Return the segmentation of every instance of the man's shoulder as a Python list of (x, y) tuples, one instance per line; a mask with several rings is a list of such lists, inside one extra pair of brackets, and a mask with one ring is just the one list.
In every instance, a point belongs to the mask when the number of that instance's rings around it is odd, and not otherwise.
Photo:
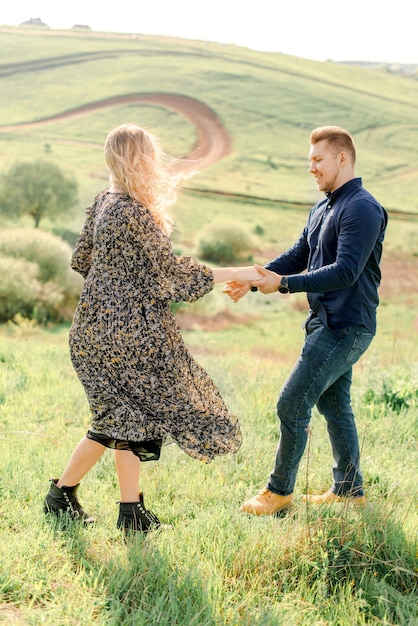
[(358, 183), (347, 188), (345, 193), (341, 197), (341, 208), (354, 207), (360, 207), (366, 204), (371, 203), (380, 210), (384, 210), (381, 204), (371, 192), (370, 192), (362, 185), (360, 179), (360, 185)]
[(352, 223), (353, 221), (360, 222), (364, 225), (364, 232), (366, 233), (368, 227), (376, 226), (376, 228), (384, 229), (388, 221), (388, 215), (384, 208), (376, 198), (364, 187), (360, 186), (353, 189), (341, 198), (339, 203), (336, 203), (334, 209), (334, 217), (338, 222), (343, 221), (347, 223)]

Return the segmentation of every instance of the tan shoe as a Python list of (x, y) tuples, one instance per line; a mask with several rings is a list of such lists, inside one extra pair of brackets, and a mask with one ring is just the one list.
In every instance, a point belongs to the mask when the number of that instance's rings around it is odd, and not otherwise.
[(330, 490), (323, 494), (310, 494), (302, 496), (302, 502), (306, 502), (317, 505), (336, 503), (348, 503), (352, 504), (356, 506), (364, 506), (366, 503), (366, 496), (339, 496), (330, 489)]
[(291, 505), (293, 497), (293, 493), (285, 496), (276, 494), (266, 488), (256, 496), (247, 501), (242, 504), (241, 509), (243, 511), (255, 515), (273, 515), (287, 508)]

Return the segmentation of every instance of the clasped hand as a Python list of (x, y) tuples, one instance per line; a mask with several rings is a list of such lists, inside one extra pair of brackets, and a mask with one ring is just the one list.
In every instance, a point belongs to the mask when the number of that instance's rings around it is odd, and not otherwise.
[(246, 295), (252, 286), (256, 286), (258, 290), (265, 294), (273, 293), (277, 291), (281, 280), (281, 276), (274, 272), (258, 265), (254, 265), (255, 268), (260, 276), (260, 278), (256, 280), (246, 281), (228, 281), (223, 288), (223, 292), (229, 296), (233, 302), (238, 302), (242, 297)]

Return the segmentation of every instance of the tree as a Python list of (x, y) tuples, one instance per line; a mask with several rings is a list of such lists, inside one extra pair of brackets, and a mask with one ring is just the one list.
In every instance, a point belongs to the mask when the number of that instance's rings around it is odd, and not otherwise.
[(34, 218), (35, 228), (39, 226), (40, 220), (47, 215), (53, 221), (59, 216), (73, 211), (77, 203), (77, 183), (73, 177), (65, 176), (56, 164), (43, 160), (32, 162), (19, 162), (13, 165), (0, 179), (0, 213), (9, 218), (16, 219), (26, 214)]

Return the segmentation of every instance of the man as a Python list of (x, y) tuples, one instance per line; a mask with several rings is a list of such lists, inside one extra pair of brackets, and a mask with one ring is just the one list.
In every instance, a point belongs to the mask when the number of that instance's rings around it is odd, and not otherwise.
[[(373, 196), (362, 187), (362, 180), (354, 175), (356, 153), (353, 139), (347, 131), (337, 126), (325, 126), (313, 130), (310, 137), (310, 173), (314, 176), (319, 190), (324, 192), (326, 197), (311, 209), (307, 223), (298, 241), (288, 250), (263, 267), (256, 266), (264, 279), (256, 285), (263, 294), (306, 292), (310, 308), (305, 325), (305, 341), (301, 354), (280, 394), (277, 407), (281, 433), (274, 466), (265, 489), (242, 505), (241, 510), (256, 515), (273, 515), (289, 507), (292, 501), (298, 467), (306, 446), (312, 409), (315, 405), (326, 421), (334, 459), (332, 488), (322, 495), (307, 495), (304, 499), (316, 504), (339, 502), (366, 503), (360, 469), (358, 436), (350, 399), (353, 365), (368, 348), (376, 331), (376, 309), (379, 303), (378, 292), (381, 276), (379, 267), (387, 219), (386, 212)], [(223, 289), (236, 302), (250, 290), (251, 283), (232, 282)]]

